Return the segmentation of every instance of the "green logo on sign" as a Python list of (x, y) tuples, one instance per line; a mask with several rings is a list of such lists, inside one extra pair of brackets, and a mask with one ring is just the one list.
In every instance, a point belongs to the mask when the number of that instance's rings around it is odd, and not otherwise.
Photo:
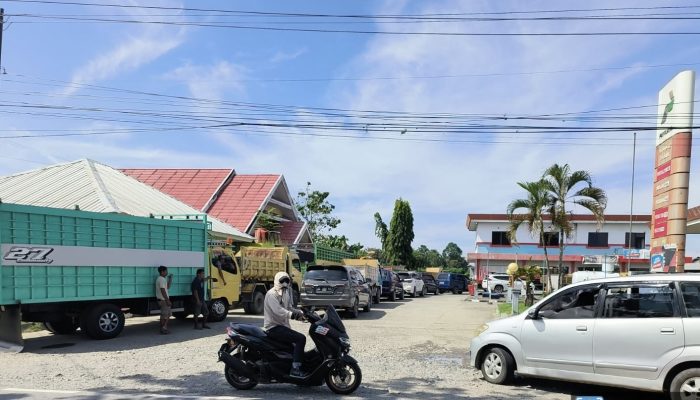
[(662, 117), (661, 124), (664, 124), (666, 120), (669, 113), (673, 110), (674, 102), (674, 96), (673, 91), (670, 91), (669, 94), (670, 100), (667, 104), (664, 110), (664, 113)]

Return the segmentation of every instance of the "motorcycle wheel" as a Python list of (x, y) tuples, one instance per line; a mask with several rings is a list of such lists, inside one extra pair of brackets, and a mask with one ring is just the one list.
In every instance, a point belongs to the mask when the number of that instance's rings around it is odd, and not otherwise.
[[(226, 366), (224, 371), (226, 380), (230, 385), (239, 390), (249, 390), (254, 388), (258, 383), (257, 381), (238, 374), (232, 367)], [(233, 354), (233, 356), (238, 358), (241, 356), (238, 354)]]
[(328, 372), (325, 379), (326, 383), (330, 390), (337, 394), (345, 395), (353, 393), (361, 384), (362, 376), (361, 370), (358, 364), (354, 363), (349, 363), (341, 365), (337, 365)]

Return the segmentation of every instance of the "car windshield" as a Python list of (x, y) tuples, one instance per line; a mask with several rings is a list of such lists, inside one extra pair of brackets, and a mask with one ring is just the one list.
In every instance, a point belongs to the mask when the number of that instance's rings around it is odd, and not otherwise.
[(340, 281), (348, 281), (348, 276), (347, 271), (343, 268), (335, 268), (330, 267), (326, 268), (311, 269), (306, 272), (304, 279), (311, 280), (317, 280)]
[(440, 273), (437, 278), (438, 279), (449, 279), (449, 274), (447, 273)]

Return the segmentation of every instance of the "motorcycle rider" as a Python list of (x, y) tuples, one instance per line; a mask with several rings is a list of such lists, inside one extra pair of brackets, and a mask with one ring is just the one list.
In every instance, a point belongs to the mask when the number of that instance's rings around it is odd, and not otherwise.
[(274, 340), (292, 344), (293, 348), (293, 359), (292, 368), (289, 375), (292, 377), (300, 378), (304, 377), (301, 368), (306, 340), (306, 336), (291, 329), (289, 322), (290, 317), (296, 320), (303, 320), (303, 311), (294, 308), (291, 285), (291, 280), (289, 276), (286, 272), (279, 272), (275, 275), (274, 282), (274, 286), (266, 293), (264, 305), (264, 328), (270, 338)]

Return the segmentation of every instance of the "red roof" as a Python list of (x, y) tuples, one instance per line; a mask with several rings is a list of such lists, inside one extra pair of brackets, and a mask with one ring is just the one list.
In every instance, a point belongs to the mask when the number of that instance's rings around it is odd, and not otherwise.
[(689, 221), (700, 220), (700, 206), (695, 206), (697, 207), (690, 208), (688, 209), (688, 213), (687, 220)]
[[(206, 211), (204, 208), (220, 186), (221, 186), (229, 175), (233, 173), (233, 169), (121, 169), (122, 172), (167, 194), (201, 211)], [(245, 230), (233, 225), (244, 233)]]
[(305, 224), (303, 221), (288, 221), (281, 224), (280, 230), (280, 239), (282, 243), (289, 244), (294, 244)]
[(257, 213), (274, 188), (281, 176), (279, 175), (235, 175), (231, 182), (226, 186), (208, 212), (215, 217), (220, 219), (232, 225), (243, 232), (247, 232)]

